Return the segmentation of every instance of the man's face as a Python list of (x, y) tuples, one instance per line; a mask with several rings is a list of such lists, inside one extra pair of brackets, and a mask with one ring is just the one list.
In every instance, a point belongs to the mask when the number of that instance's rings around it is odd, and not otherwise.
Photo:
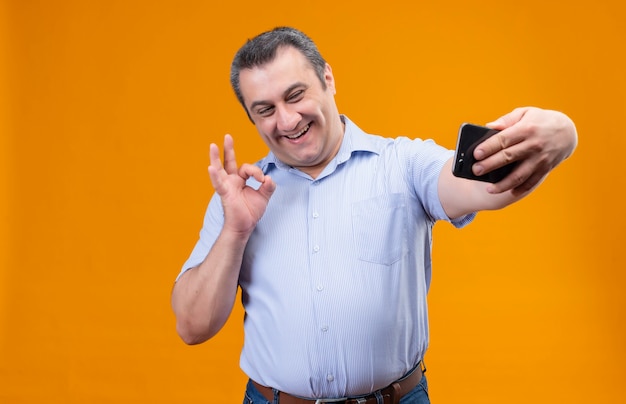
[(308, 60), (299, 51), (292, 47), (279, 48), (274, 60), (261, 66), (250, 69), (245, 69), (240, 72), (240, 86), (245, 105), (259, 133), (272, 152), (284, 163), (316, 177), (338, 152), (343, 134), (343, 128), (334, 99), (335, 85), (330, 65), (326, 65), (324, 78), (326, 85), (325, 90)]

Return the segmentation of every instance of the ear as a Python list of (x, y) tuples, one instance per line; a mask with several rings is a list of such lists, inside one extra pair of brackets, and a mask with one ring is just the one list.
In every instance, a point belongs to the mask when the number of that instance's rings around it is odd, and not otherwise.
[(324, 77), (327, 88), (331, 91), (333, 95), (336, 94), (336, 90), (334, 77), (333, 75), (331, 66), (327, 63), (326, 62), (325, 68)]

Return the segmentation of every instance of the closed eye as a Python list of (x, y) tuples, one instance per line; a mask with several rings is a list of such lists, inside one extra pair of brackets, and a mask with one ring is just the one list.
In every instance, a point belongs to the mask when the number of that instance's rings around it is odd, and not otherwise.
[(303, 98), (304, 94), (304, 90), (297, 90), (292, 93), (287, 97), (287, 101), (290, 102), (297, 102), (301, 100)]
[(258, 109), (256, 112), (258, 115), (265, 116), (269, 116), (273, 112), (274, 108), (273, 106), (269, 106)]

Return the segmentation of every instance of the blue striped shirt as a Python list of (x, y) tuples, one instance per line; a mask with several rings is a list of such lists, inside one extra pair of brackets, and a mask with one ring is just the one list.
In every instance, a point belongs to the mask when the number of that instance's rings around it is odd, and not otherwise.
[[(372, 392), (401, 377), (422, 359), (428, 345), (427, 293), (431, 275), (431, 228), (437, 220), (449, 220), (440, 203), (437, 188), (439, 172), (453, 153), (428, 140), (401, 138), (392, 139), (366, 134), (346, 117), (342, 117), (345, 123), (345, 134), (338, 154), (316, 179), (282, 163), (272, 153), (256, 164), (277, 183), (277, 188), (247, 245), (239, 278), (246, 315), (244, 323), (245, 336), (240, 363), (244, 372), (255, 381), (288, 393), (310, 398), (339, 397)], [(223, 221), (223, 211), (218, 196), (214, 195), (208, 207), (198, 243), (183, 268), (182, 272), (201, 263), (219, 234)], [(452, 221), (457, 228), (463, 226), (473, 219), (474, 214)], [(248, 184), (257, 187), (253, 179)]]

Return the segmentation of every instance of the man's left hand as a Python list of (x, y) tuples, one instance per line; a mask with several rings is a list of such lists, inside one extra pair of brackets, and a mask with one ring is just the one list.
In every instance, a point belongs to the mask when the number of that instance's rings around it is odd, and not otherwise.
[(530, 107), (518, 108), (490, 123), (487, 126), (501, 131), (480, 144), (474, 151), (474, 156), (477, 160), (473, 167), (473, 172), (477, 175), (481, 175), (510, 163), (518, 162), (514, 170), (505, 178), (499, 182), (488, 187), (487, 191), (491, 193), (500, 193), (510, 190), (515, 194), (520, 194), (530, 191), (540, 183), (550, 171), (565, 159), (571, 155), (577, 144), (577, 132), (574, 124), (570, 118), (561, 112)]

